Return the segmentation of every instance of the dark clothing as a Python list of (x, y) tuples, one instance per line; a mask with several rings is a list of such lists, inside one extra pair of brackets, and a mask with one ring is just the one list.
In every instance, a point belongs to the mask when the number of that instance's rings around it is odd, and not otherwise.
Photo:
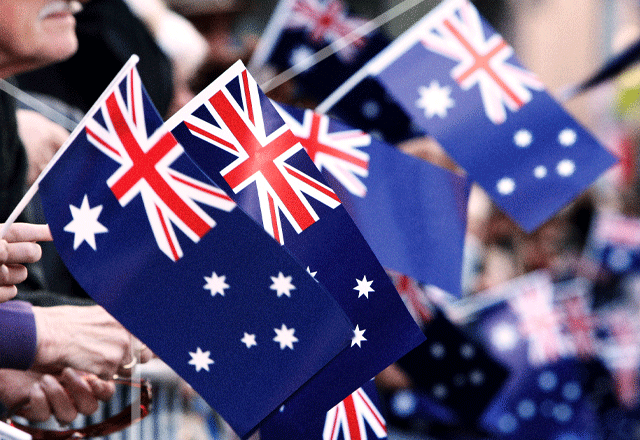
[(22, 370), (28, 369), (32, 364), (35, 357), (37, 340), (35, 320), (30, 304), (22, 301), (8, 301), (0, 305), (0, 347), (0, 368), (6, 368)]
[(18, 84), (23, 90), (52, 96), (86, 113), (97, 100), (132, 54), (137, 54), (140, 58), (137, 68), (148, 93), (161, 115), (166, 115), (173, 95), (173, 75), (171, 61), (162, 51), (147, 28), (122, 0), (93, 0), (84, 6), (83, 11), (76, 15), (79, 50), (69, 60), (18, 76)]
[(15, 104), (12, 98), (2, 92), (0, 96), (0, 205), (0, 222), (4, 222), (21, 199), (24, 191), (24, 183), (26, 176), (27, 164), (26, 153), (18, 135), (17, 124), (15, 113)]

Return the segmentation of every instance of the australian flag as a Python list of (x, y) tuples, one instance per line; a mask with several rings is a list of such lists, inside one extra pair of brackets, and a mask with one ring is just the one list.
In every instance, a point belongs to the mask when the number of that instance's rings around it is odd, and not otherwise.
[(340, 0), (280, 0), (248, 64), (249, 71), (255, 74), (262, 68), (281, 72), (295, 66), (299, 68), (295, 81), (301, 88), (301, 94), (319, 101), (326, 97), (370, 59), (388, 45), (390, 40), (383, 32), (376, 31), (354, 38), (353, 42), (315, 65), (305, 64), (315, 53), (355, 32), (368, 21), (351, 13), (345, 3)]
[(560, 439), (564, 438), (589, 439), (596, 438), (597, 420), (596, 413), (591, 403), (588, 379), (589, 373), (583, 358), (579, 357), (572, 335), (567, 333), (564, 323), (566, 316), (554, 302), (554, 287), (548, 274), (542, 271), (533, 272), (483, 294), (494, 295), (502, 299), (487, 307), (479, 313), (471, 328), (488, 351), (509, 369), (509, 378), (500, 392), (493, 400), (481, 420), (481, 426), (497, 438), (512, 439)]
[[(315, 64), (312, 56), (336, 43), (365, 24), (366, 20), (351, 13), (345, 3), (339, 0), (280, 0), (248, 64), (249, 71), (261, 77), (285, 71), (291, 68), (296, 69), (295, 84), (298, 97), (320, 102), (333, 92), (369, 60), (389, 44), (390, 40), (383, 31), (377, 30), (361, 36), (342, 49)], [(374, 134), (392, 144), (414, 137), (423, 132), (415, 127), (406, 113), (387, 93), (380, 84), (373, 80), (362, 82), (331, 110), (333, 115), (362, 130)]]
[(351, 345), (300, 390), (298, 396), (314, 396), (317, 403), (317, 411), (327, 411), (401, 356), (424, 340), (424, 336), (411, 317), (381, 265), (342, 205), (338, 196), (328, 184), (270, 101), (261, 91), (242, 63), (238, 62), (216, 80), (167, 122), (172, 132), (197, 164), (279, 243), (283, 244), (336, 299), (355, 325)]
[(319, 413), (314, 410), (313, 401), (299, 407), (288, 404), (283, 405), (274, 415), (261, 424), (260, 431), (260, 440), (360, 440), (387, 439), (387, 428), (385, 419), (380, 410), (380, 401), (374, 380), (370, 380), (326, 413)]
[(449, 171), (403, 153), (378, 139), (328, 116), (286, 105), (276, 105), (292, 131), (337, 194), (383, 266), (406, 275), (424, 284), (432, 284), (459, 297), (463, 249), (466, 231), (467, 205), (470, 188), (468, 180)]
[[(547, 94), (539, 79), (520, 65), (511, 48), (480, 15), (468, 0), (446, 0), (366, 64), (354, 77), (375, 77), (402, 106), (414, 122), (439, 141), (455, 161), (466, 170), (470, 178), (479, 183), (499, 206), (527, 231), (532, 231), (589, 186), (600, 174), (616, 162), (616, 158), (607, 151)], [(340, 99), (339, 93), (331, 96), (320, 106), (324, 112)]]
[(145, 92), (132, 60), (128, 63), (77, 128), (40, 185), (44, 209), (58, 250), (73, 276), (91, 296), (178, 373), (241, 435), (248, 432), (349, 344), (353, 334), (353, 327), (336, 301), (299, 264), (199, 170), (164, 124)]

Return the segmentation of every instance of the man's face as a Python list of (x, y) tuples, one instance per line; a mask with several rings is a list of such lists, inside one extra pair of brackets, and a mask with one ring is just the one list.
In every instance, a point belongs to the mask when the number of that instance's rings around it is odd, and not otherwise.
[(23, 69), (27, 69), (66, 59), (75, 53), (78, 44), (75, 32), (75, 20), (72, 14), (81, 8), (79, 1), (71, 0), (0, 0), (0, 68), (8, 69), (12, 68), (17, 69), (16, 73)]

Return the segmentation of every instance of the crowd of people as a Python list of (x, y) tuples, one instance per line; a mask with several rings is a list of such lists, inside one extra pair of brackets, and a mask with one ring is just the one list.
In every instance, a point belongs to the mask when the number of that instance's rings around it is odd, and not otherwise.
[[(141, 55), (138, 69), (149, 95), (166, 119), (238, 59), (247, 60), (256, 41), (251, 37), (240, 43), (232, 39), (231, 23), (247, 4), (238, 1), (190, 0), (1, 0), (0, 5), (0, 78), (14, 82), (55, 110), (78, 123), (131, 54)], [(131, 376), (133, 363), (143, 364), (154, 358), (151, 352), (81, 290), (65, 269), (51, 244), (51, 238), (36, 198), (0, 240), (0, 413), (12, 412), (31, 421), (45, 421), (53, 416), (62, 424), (70, 423), (80, 414), (93, 415), (101, 401), (108, 401), (115, 393), (114, 377)], [(594, 195), (588, 193), (576, 201), (534, 233), (526, 234), (484, 197), (472, 198), (463, 282), (466, 295), (475, 294), (537, 269), (547, 269), (557, 281), (580, 273), (580, 259), (595, 209)], [(12, 98), (0, 91), (0, 220), (5, 222), (26, 191), (65, 140), (69, 132), (30, 109), (18, 108)], [(456, 171), (456, 166), (435, 146), (432, 153), (410, 145), (404, 150)], [(410, 380), (393, 367), (385, 373), (390, 387), (410, 387)], [(285, 87), (273, 91), (281, 95)]]

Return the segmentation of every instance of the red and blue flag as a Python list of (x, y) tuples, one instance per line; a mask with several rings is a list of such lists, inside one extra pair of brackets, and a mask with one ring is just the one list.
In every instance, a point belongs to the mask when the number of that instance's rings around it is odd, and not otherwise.
[(326, 411), (341, 401), (383, 369), (424, 340), (424, 336), (411, 317), (386, 273), (336, 195), (270, 101), (262, 92), (239, 61), (216, 80), (167, 122), (172, 132), (203, 171), (238, 203), (241, 208), (260, 224), (280, 243), (336, 298), (356, 327), (350, 347), (345, 350), (298, 392), (298, 396), (315, 395), (318, 411)]
[(277, 244), (192, 162), (174, 136), (167, 129), (150, 101), (132, 62), (128, 63), (72, 135), (40, 182), (41, 199), (59, 253), (75, 279), (92, 297), (182, 377), (241, 435), (246, 434), (348, 345), (353, 337), (353, 327), (339, 305), (286, 250)]

